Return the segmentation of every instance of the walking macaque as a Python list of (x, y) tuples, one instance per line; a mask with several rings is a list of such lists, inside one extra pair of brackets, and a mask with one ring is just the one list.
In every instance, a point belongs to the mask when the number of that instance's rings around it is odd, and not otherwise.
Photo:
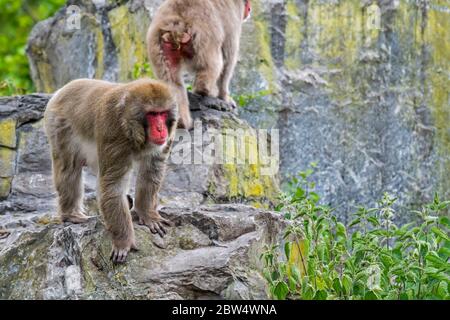
[(204, 96), (213, 96), (237, 106), (229, 94), (229, 86), (238, 58), (242, 24), (250, 15), (251, 9), (250, 0), (165, 0), (154, 16), (147, 35), (147, 40), (149, 57), (157, 77), (173, 84), (176, 89), (180, 115), (180, 126), (188, 129), (192, 127), (192, 120), (190, 115), (188, 98), (182, 78), (184, 69), (195, 73), (194, 92)]
[(107, 230), (111, 233), (113, 244), (111, 258), (115, 264), (125, 262), (129, 251), (136, 248), (132, 218), (129, 207), (133, 204), (127, 194), (128, 182), (133, 163), (137, 163), (138, 169), (136, 185), (136, 198), (133, 210), (140, 224), (146, 226), (153, 232), (163, 236), (166, 232), (164, 225), (172, 225), (169, 221), (161, 217), (157, 210), (157, 195), (164, 175), (166, 159), (168, 155), (174, 138), (178, 117), (177, 104), (167, 84), (153, 80), (140, 80), (125, 84), (115, 84), (104, 81), (83, 79), (73, 81), (58, 91), (48, 103), (44, 118), (45, 128), (51, 148), (53, 177), (58, 196), (58, 212), (63, 222), (82, 223), (89, 219), (83, 212), (83, 196), (82, 167), (88, 165), (97, 176), (97, 198), (100, 210), (105, 218)]

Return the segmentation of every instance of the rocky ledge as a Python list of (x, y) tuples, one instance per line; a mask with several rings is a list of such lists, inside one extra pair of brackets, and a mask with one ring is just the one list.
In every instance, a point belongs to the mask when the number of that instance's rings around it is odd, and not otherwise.
[(84, 225), (59, 224), (56, 219), (50, 219), (33, 230), (11, 230), (11, 234), (0, 242), (0, 299), (225, 299), (267, 299), (266, 284), (260, 273), (261, 265), (259, 257), (265, 245), (279, 240), (284, 222), (277, 214), (243, 205), (206, 205), (194, 209), (184, 208), (162, 208), (161, 214), (174, 222), (175, 226), (169, 230), (165, 238), (151, 234), (147, 228), (135, 224), (136, 236), (139, 251), (131, 254), (126, 264), (114, 266), (109, 259), (111, 247), (110, 238), (104, 230), (102, 219), (97, 216)]

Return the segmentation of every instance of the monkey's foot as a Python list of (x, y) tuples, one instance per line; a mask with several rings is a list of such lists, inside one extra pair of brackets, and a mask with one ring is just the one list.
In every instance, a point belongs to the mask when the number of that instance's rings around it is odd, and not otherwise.
[(128, 255), (129, 251), (137, 251), (138, 249), (136, 245), (135, 244), (134, 240), (113, 240), (113, 243), (112, 250), (110, 258), (114, 264), (121, 264), (126, 262)]
[(196, 84), (196, 86), (194, 90), (194, 93), (204, 97), (211, 96), (211, 90), (210, 90), (204, 85)]
[(72, 213), (74, 214), (67, 215), (63, 215), (61, 218), (62, 222), (69, 222), (75, 224), (80, 224), (85, 223), (89, 221), (90, 217), (82, 213)]
[(170, 221), (161, 217), (159, 213), (156, 211), (152, 211), (149, 215), (143, 216), (138, 216), (138, 221), (139, 225), (144, 225), (148, 227), (153, 234), (159, 234), (162, 238), (167, 232), (165, 226), (172, 227), (173, 223)]
[(3, 239), (7, 238), (10, 234), (10, 232), (6, 230), (0, 230), (0, 240)]
[(236, 109), (237, 108), (237, 104), (234, 99), (230, 96), (228, 95), (224, 95), (226, 96), (219, 96), (219, 100), (220, 99), (224, 101), (230, 105), (232, 109)]

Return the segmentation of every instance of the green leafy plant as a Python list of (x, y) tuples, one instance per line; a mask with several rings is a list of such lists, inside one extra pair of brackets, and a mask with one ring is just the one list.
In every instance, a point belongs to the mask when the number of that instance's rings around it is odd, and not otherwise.
[(34, 24), (50, 16), (67, 1), (63, 0), (49, 0), (45, 1), (31, 0), (14, 1), (8, 0), (0, 0), (0, 96), (5, 95), (22, 94), (33, 91), (33, 85), (29, 73), (28, 61), (25, 52), (26, 45), (28, 36)]
[(450, 241), (449, 237), (450, 219), (444, 214), (450, 205), (450, 201), (441, 201), (436, 194), (433, 203), (424, 206), (422, 210), (413, 212), (418, 216), (418, 222), (412, 222), (399, 227), (394, 223), (396, 198), (386, 193), (375, 208), (359, 207), (354, 214), (354, 219), (347, 227), (333, 215), (332, 209), (319, 203), (320, 198), (314, 190), (315, 186), (310, 177), (314, 171), (311, 169), (300, 173), (289, 184), (289, 191), (280, 195), (280, 204), (275, 208), (289, 220), (289, 224), (285, 231), (283, 244), (277, 244), (267, 247), (261, 258), (264, 263), (264, 275), (268, 283), (272, 297), (278, 299), (414, 299), (450, 299), (449, 289), (450, 281)]
[(272, 94), (272, 90), (262, 90), (257, 92), (249, 94), (245, 94), (234, 96), (233, 97), (233, 98), (240, 107), (244, 107), (248, 106), (251, 102), (256, 100), (261, 99)]
[(135, 79), (139, 79), (144, 77), (148, 77), (153, 78), (153, 72), (150, 64), (146, 62), (144, 63), (137, 63), (134, 65), (133, 74), (133, 78)]

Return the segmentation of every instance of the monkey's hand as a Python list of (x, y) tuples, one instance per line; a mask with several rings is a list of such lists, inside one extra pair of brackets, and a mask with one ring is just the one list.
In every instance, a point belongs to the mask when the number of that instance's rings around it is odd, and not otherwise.
[(3, 239), (7, 238), (10, 234), (10, 232), (6, 230), (0, 230), (0, 240)]
[(136, 251), (138, 250), (134, 240), (130, 239), (123, 240), (113, 239), (113, 243), (112, 250), (110, 258), (114, 264), (118, 264), (125, 263), (129, 252), (132, 251)]
[(183, 129), (190, 130), (193, 126), (193, 121), (190, 115), (188, 114), (182, 114), (179, 119), (178, 122), (178, 128)]
[(167, 232), (165, 226), (172, 227), (173, 223), (172, 222), (168, 220), (163, 218), (157, 211), (150, 211), (150, 213), (145, 215), (141, 215), (137, 214), (138, 218), (138, 221), (139, 225), (144, 225), (148, 227), (153, 234), (159, 234), (162, 238)]

